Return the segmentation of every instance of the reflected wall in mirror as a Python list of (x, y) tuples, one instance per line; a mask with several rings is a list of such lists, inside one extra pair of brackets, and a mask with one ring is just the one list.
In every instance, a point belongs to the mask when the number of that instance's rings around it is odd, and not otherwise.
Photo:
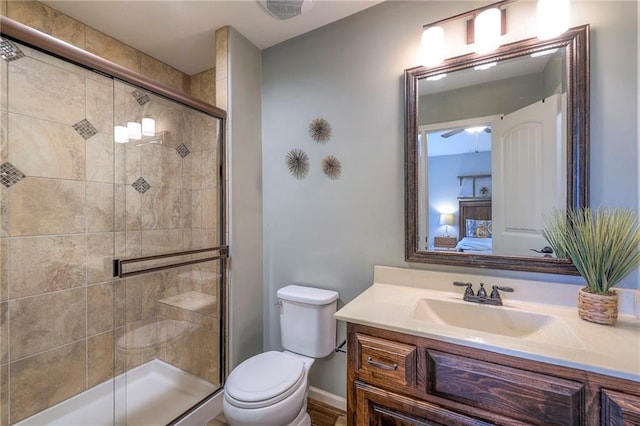
[(405, 71), (406, 101), (406, 197), (405, 242), (406, 261), (569, 274), (577, 274), (569, 260), (555, 258), (553, 254), (539, 253), (547, 244), (540, 234), (545, 215), (557, 208), (578, 207), (588, 205), (588, 112), (589, 98), (588, 25), (572, 29), (556, 39), (543, 41), (531, 39), (505, 45), (489, 55), (472, 54), (450, 59), (436, 68), (416, 67)]

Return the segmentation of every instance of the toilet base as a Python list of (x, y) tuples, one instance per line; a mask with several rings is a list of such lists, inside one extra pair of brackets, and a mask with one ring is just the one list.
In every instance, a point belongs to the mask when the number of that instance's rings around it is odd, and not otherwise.
[[(295, 419), (289, 423), (281, 424), (270, 423), (263, 418), (261, 418), (255, 422), (246, 419), (235, 418), (229, 415), (228, 409), (224, 411), (227, 423), (232, 426), (311, 426), (311, 422), (309, 414), (307, 412), (307, 402), (305, 397), (304, 404)], [(223, 403), (226, 409), (228, 403), (226, 400)]]
[(295, 420), (288, 425), (286, 426), (311, 426), (310, 416), (309, 415), (306, 411), (306, 406), (307, 404), (305, 403), (303, 408), (298, 415)]

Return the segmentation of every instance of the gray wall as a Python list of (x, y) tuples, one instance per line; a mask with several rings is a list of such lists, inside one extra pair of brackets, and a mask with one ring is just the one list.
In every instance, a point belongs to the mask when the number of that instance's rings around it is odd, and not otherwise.
[(460, 89), (447, 91), (419, 97), (418, 105), (418, 125), (425, 125), (486, 116), (508, 114), (540, 100), (544, 91), (543, 72), (536, 74), (530, 74), (467, 87)]
[(230, 173), (230, 253), (231, 257), (230, 286), (230, 368), (262, 350), (263, 293), (262, 212), (263, 197), (262, 186), (261, 103), (260, 99), (261, 85), (261, 61), (260, 50), (233, 28), (228, 29), (228, 89), (230, 94), (228, 107), (229, 121), (229, 133), (228, 137)]
[[(428, 184), (429, 208), (429, 230), (428, 234), (429, 244), (433, 246), (433, 237), (444, 235), (445, 227), (439, 224), (440, 212), (436, 208), (443, 205), (455, 207), (454, 225), (449, 227), (449, 235), (461, 239), (464, 235), (464, 230), (459, 229), (458, 197), (460, 189), (460, 184), (458, 176), (464, 175), (491, 174), (491, 151), (483, 151), (478, 153), (469, 153), (453, 155), (434, 156), (428, 158), (428, 164), (429, 180)], [(480, 180), (478, 180), (478, 188), (480, 188)]]
[[(341, 304), (347, 302), (371, 284), (374, 264), (454, 271), (467, 270), (443, 266), (407, 265), (404, 261), (403, 127), (404, 113), (403, 70), (417, 65), (422, 24), (476, 7), (478, 3), (394, 1), (381, 4), (338, 22), (266, 50), (262, 53), (264, 227), (265, 344), (266, 348), (279, 348), (278, 315), (273, 306), (277, 289), (290, 282), (303, 282), (339, 291)], [(637, 2), (572, 2), (572, 25), (591, 23), (591, 198), (592, 204), (638, 208), (637, 126)], [(345, 355), (338, 354), (315, 363), (310, 384), (336, 394), (345, 395)], [(295, 180), (288, 173), (284, 160), (287, 151), (296, 147), (304, 149), (310, 156), (311, 172), (305, 180)], [(308, 122), (317, 117), (325, 117), (333, 127), (333, 136), (327, 144), (317, 145), (307, 134)], [(332, 182), (321, 173), (320, 164), (323, 156), (334, 154), (343, 164), (343, 176)], [(561, 282), (577, 282), (578, 278), (549, 275), (472, 270), (477, 272)], [(639, 287), (635, 273), (622, 284), (627, 287)]]

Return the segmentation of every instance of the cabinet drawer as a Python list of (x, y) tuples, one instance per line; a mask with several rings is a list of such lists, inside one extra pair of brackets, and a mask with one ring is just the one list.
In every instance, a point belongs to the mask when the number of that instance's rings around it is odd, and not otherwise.
[(432, 350), (427, 350), (428, 393), (504, 415), (534, 425), (584, 425), (584, 384), (523, 370), (489, 363), (473, 359)]
[(373, 383), (392, 384), (396, 384), (402, 386), (414, 386), (416, 374), (416, 347), (414, 346), (383, 339), (360, 334), (356, 334), (357, 344), (356, 370), (361, 380), (368, 381)]
[(640, 397), (602, 388), (601, 394), (602, 412), (602, 425), (619, 426), (640, 426)]

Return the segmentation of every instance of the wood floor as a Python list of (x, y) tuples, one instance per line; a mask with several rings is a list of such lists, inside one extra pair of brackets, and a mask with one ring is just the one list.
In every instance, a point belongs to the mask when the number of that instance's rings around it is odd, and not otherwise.
[[(308, 401), (307, 411), (311, 418), (312, 426), (346, 426), (346, 416), (344, 411), (340, 410), (321, 402), (310, 398)], [(207, 426), (229, 426), (222, 413), (211, 421)]]

